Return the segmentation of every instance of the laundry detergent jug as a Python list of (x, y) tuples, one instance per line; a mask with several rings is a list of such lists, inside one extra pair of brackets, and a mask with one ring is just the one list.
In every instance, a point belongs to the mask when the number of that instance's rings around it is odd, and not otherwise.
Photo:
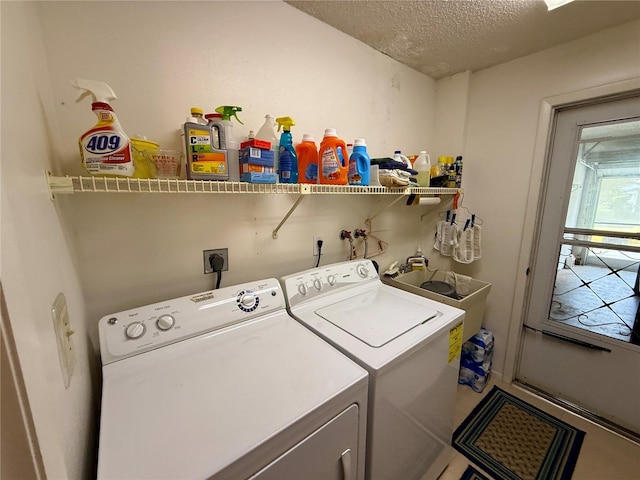
[(348, 174), (349, 168), (346, 143), (343, 140), (337, 137), (336, 129), (332, 128), (325, 129), (324, 137), (320, 145), (318, 154), (319, 176), (319, 184), (325, 184), (346, 185), (348, 182)]

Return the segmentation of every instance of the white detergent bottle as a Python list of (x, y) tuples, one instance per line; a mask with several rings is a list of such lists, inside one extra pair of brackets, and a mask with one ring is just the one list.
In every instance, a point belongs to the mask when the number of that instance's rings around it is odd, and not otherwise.
[(418, 156), (412, 168), (418, 172), (417, 178), (417, 182), (420, 187), (429, 187), (430, 183), (430, 158), (426, 151), (421, 151)]
[(255, 136), (256, 139), (271, 142), (271, 149), (274, 153), (274, 171), (279, 172), (279, 137), (276, 131), (277, 131), (275, 119), (272, 115), (268, 114), (265, 117), (265, 122), (258, 131)]
[(411, 161), (406, 156), (402, 154), (400, 150), (396, 150), (395, 152), (394, 150), (393, 160), (399, 162), (404, 163), (409, 168), (413, 168), (412, 165)]
[(98, 118), (98, 123), (79, 138), (79, 143), (82, 165), (90, 175), (134, 177), (135, 167), (129, 138), (123, 130), (110, 104), (111, 101), (117, 98), (112, 89), (104, 82), (92, 80), (77, 79), (71, 84), (83, 92), (77, 97), (76, 103), (88, 95), (92, 95), (92, 110)]

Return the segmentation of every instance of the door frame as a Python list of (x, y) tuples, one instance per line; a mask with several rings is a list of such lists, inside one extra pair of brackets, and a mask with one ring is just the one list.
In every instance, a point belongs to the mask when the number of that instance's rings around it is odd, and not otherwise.
[(537, 232), (536, 221), (541, 201), (542, 183), (545, 173), (546, 159), (550, 153), (553, 142), (553, 124), (556, 118), (557, 110), (562, 107), (591, 103), (596, 99), (620, 95), (631, 91), (640, 89), (640, 76), (628, 80), (567, 93), (541, 99), (540, 108), (530, 175), (530, 180), (519, 257), (515, 287), (507, 339), (505, 362), (502, 376), (504, 381), (511, 383), (515, 378), (522, 348), (524, 323), (527, 309), (527, 294), (529, 286), (528, 272), (533, 263), (533, 243)]

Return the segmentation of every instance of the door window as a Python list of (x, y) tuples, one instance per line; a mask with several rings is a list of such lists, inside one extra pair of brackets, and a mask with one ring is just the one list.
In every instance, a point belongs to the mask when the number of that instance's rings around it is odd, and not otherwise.
[(584, 126), (579, 131), (577, 155), (555, 281), (554, 290), (549, 311), (549, 319), (623, 341), (640, 343), (640, 338), (633, 333), (640, 303), (638, 280), (640, 264), (640, 120), (631, 120)]

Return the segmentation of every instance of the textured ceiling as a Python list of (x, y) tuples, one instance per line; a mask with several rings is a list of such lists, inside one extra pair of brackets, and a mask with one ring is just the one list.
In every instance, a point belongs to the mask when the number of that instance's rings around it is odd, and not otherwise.
[(398, 61), (435, 79), (439, 79), (467, 70), (476, 71), (588, 35), (597, 31), (640, 18), (640, 0), (580, 0), (549, 12), (543, 0), (429, 0), (417, 1), (337, 0), (325, 1), (286, 1), (294, 7), (326, 23)]

